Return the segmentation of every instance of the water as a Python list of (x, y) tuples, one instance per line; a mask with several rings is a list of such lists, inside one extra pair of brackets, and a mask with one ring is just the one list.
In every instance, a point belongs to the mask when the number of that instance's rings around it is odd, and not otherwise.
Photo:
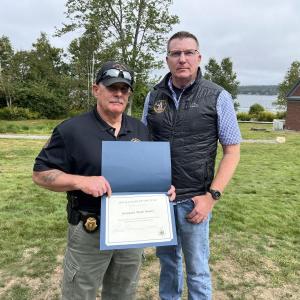
[(248, 112), (251, 105), (258, 103), (259, 104), (263, 106), (266, 111), (275, 112), (280, 111), (277, 107), (272, 105), (272, 102), (276, 101), (277, 97), (277, 95), (254, 95), (238, 94), (237, 97), (237, 101), (238, 101), (240, 105), (238, 111), (241, 112)]

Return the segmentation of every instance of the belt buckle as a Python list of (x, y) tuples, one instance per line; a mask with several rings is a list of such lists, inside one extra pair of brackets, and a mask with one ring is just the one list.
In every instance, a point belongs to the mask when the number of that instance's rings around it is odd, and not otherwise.
[(83, 226), (84, 230), (89, 233), (93, 233), (93, 232), (97, 231), (97, 230), (99, 226), (99, 220), (97, 216), (93, 214), (82, 215)]

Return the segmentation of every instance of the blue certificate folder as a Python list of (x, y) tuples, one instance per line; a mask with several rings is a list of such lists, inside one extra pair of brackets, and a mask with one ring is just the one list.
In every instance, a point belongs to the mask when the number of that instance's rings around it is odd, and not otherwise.
[[(113, 196), (124, 196), (128, 199), (138, 196), (145, 197), (150, 194), (152, 195), (156, 194), (165, 195), (171, 186), (171, 168), (170, 147), (169, 142), (144, 142), (102, 141), (102, 175), (107, 179), (111, 186)], [(167, 202), (170, 220), (168, 220), (172, 235), (168, 241), (158, 242), (143, 240), (137, 240), (136, 243), (118, 243), (113, 245), (107, 242), (108, 231), (106, 227), (109, 223), (107, 212), (109, 205), (108, 200), (113, 201), (113, 199), (109, 199), (104, 195), (101, 200), (100, 237), (100, 250), (135, 248), (170, 245), (176, 245), (177, 243), (173, 206), (172, 202)], [(126, 236), (126, 228), (124, 228), (124, 236)]]

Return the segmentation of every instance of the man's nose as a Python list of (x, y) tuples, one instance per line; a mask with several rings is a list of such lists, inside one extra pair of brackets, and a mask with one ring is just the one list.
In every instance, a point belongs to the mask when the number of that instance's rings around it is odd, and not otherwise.
[(185, 62), (186, 60), (186, 58), (184, 53), (183, 50), (180, 54), (179, 58), (179, 62)]
[(115, 95), (122, 95), (122, 88), (116, 87), (115, 87), (113, 91)]

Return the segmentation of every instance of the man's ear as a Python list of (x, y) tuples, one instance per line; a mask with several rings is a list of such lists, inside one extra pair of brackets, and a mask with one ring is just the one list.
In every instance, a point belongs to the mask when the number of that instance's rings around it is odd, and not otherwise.
[(198, 59), (198, 63), (200, 64), (202, 57), (202, 56), (199, 52)]
[(169, 63), (168, 62), (169, 58), (170, 57), (166, 56), (166, 62), (168, 67), (169, 67)]
[(92, 88), (92, 92), (93, 96), (97, 96), (96, 95), (99, 89), (99, 86), (97, 84), (93, 84)]

